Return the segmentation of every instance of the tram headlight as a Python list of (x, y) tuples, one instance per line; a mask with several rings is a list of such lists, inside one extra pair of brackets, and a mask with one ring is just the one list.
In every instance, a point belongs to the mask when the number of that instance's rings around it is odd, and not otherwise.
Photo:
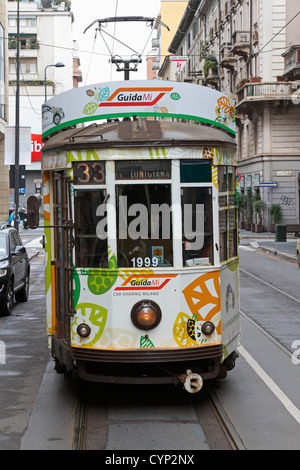
[(143, 300), (134, 305), (131, 312), (131, 319), (134, 325), (138, 328), (144, 330), (149, 330), (154, 328), (160, 323), (162, 315), (160, 307), (154, 301)]
[(211, 322), (206, 322), (202, 325), (201, 329), (202, 333), (207, 336), (208, 336), (212, 335), (215, 329), (215, 327), (213, 323)]
[(77, 331), (78, 335), (84, 338), (88, 337), (90, 335), (91, 331), (91, 330), (88, 324), (83, 323), (79, 325), (78, 324)]

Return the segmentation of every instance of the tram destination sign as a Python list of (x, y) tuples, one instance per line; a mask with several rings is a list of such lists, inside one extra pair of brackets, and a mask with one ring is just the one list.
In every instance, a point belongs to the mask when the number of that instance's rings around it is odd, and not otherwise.
[(124, 162), (116, 162), (116, 180), (147, 180), (152, 179), (156, 180), (160, 179), (164, 180), (167, 179), (171, 179), (171, 162), (168, 160), (149, 160), (151, 161), (134, 162), (136, 161)]
[(235, 135), (235, 104), (233, 100), (220, 92), (207, 87), (180, 82), (138, 80), (134, 81), (122, 81), (99, 83), (73, 89), (52, 98), (42, 105), (42, 126), (43, 138), (61, 129), (81, 123), (107, 119), (137, 116), (165, 117), (198, 121), (210, 124), (223, 129)]

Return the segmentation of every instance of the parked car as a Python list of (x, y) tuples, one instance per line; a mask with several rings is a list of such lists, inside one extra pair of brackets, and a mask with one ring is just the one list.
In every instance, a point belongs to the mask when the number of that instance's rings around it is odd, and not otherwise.
[(30, 263), (26, 249), (23, 245), (20, 236), (16, 229), (4, 225), (0, 230), (0, 315), (3, 316), (10, 315), (12, 311), (14, 297), (17, 302), (24, 302), (28, 301), (29, 291)]
[(300, 269), (300, 237), (298, 237), (297, 244), (297, 259), (299, 267)]

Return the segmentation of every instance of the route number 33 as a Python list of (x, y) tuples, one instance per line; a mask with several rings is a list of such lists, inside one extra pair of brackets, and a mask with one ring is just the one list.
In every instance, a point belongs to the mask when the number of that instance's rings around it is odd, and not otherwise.
[(101, 162), (79, 162), (74, 165), (74, 180), (75, 184), (79, 185), (80, 184), (84, 185), (89, 184), (105, 184), (105, 165)]

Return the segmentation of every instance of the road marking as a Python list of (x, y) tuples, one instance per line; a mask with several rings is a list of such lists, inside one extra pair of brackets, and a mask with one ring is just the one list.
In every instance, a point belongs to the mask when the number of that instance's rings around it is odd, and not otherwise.
[(281, 402), (294, 419), (300, 424), (300, 411), (289, 399), (275, 383), (270, 377), (261, 367), (254, 359), (245, 349), (243, 346), (239, 346), (238, 349), (239, 352), (258, 375), (275, 395)]
[(280, 256), (281, 255), (272, 255), (263, 251), (257, 251), (256, 253), (259, 255), (261, 255), (277, 261), (283, 262), (290, 265), (295, 266), (296, 262), (297, 264), (296, 258), (295, 261), (288, 261)]

